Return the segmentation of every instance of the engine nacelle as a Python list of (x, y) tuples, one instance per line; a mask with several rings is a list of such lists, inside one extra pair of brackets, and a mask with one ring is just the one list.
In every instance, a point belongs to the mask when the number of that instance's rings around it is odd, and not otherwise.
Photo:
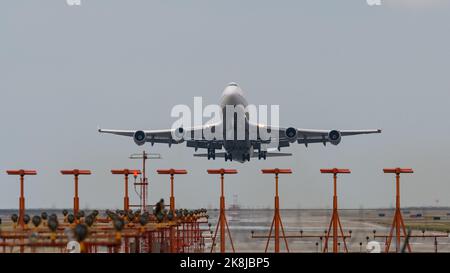
[(133, 138), (135, 143), (140, 146), (144, 145), (146, 141), (146, 133), (144, 131), (140, 130), (135, 132)]
[(341, 141), (341, 133), (339, 131), (335, 130), (331, 130), (328, 135), (328, 139), (332, 145), (338, 145)]
[(288, 128), (287, 128), (285, 132), (286, 136), (292, 144), (293, 143), (297, 140), (297, 133), (298, 133), (296, 128), (290, 127)]
[(184, 139), (185, 134), (185, 130), (181, 127), (180, 127), (176, 129), (172, 132), (172, 138), (177, 141), (183, 141)]

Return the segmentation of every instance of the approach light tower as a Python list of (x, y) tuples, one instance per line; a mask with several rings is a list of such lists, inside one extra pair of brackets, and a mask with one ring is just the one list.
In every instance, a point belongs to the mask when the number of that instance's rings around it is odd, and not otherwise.
[(335, 168), (331, 169), (321, 169), (320, 172), (324, 174), (333, 174), (333, 210), (331, 219), (329, 227), (325, 237), (324, 252), (328, 252), (328, 243), (331, 231), (332, 229), (333, 245), (333, 253), (338, 253), (338, 240), (339, 236), (338, 232), (338, 228), (341, 234), (344, 246), (344, 252), (348, 252), (347, 246), (346, 244), (345, 237), (339, 217), (338, 210), (337, 186), (337, 174), (348, 174), (352, 172), (348, 169), (340, 169)]
[(78, 186), (78, 179), (79, 175), (91, 175), (91, 171), (89, 170), (84, 170), (75, 169), (71, 170), (61, 170), (61, 174), (64, 175), (73, 175), (74, 177), (74, 192), (73, 207), (73, 211), (75, 218), (76, 220), (77, 218), (77, 217), (79, 209), (79, 205)]
[(278, 190), (279, 174), (292, 174), (292, 169), (281, 169), (275, 168), (277, 169), (263, 169), (262, 172), (264, 174), (275, 174), (275, 187), (274, 210), (274, 215), (267, 241), (265, 249), (265, 252), (267, 252), (270, 240), (272, 237), (272, 231), (274, 228), (275, 249), (275, 253), (280, 253), (280, 226), (282, 232), (287, 252), (289, 252), (289, 248), (285, 233), (284, 228), (279, 210), (279, 192)]
[(220, 208), (219, 217), (213, 238), (211, 249), (211, 253), (215, 247), (217, 235), (218, 230), (220, 230), (220, 252), (224, 254), (226, 249), (225, 242), (226, 242), (225, 237), (225, 231), (227, 231), (230, 241), (233, 253), (235, 252), (234, 246), (231, 235), (226, 217), (225, 211), (226, 207), (225, 208), (224, 185), (224, 174), (236, 174), (238, 173), (236, 169), (207, 169), (208, 174), (220, 174), (221, 187), (220, 204)]
[(29, 175), (37, 175), (37, 171), (35, 170), (27, 170), (21, 169), (19, 170), (7, 170), (7, 174), (10, 175), (19, 175), (20, 177), (20, 187), (19, 208), (19, 224), (23, 230), (24, 227), (24, 223), (25, 207), (24, 186), (24, 176)]
[[(393, 232), (395, 228), (396, 234), (396, 252), (399, 252), (401, 248), (400, 244), (401, 236), (401, 232), (406, 239), (407, 233), (401, 212), (400, 201), (400, 173), (414, 173), (413, 169), (409, 168), (383, 168), (384, 173), (394, 173), (396, 176), (396, 207), (393, 221), (388, 238), (387, 239), (385, 248), (385, 252), (388, 253), (390, 248), (391, 243), (393, 236)], [(411, 248), (409, 243), (410, 242), (406, 241), (406, 246), (409, 252), (411, 252)]]
[(140, 170), (124, 169), (116, 170), (118, 169), (114, 170), (111, 170), (111, 173), (115, 175), (124, 175), (124, 179), (125, 183), (124, 184), (124, 209), (125, 211), (129, 211), (130, 207), (129, 202), (129, 193), (128, 195), (129, 181), (128, 176), (132, 174), (135, 178), (136, 177), (142, 172)]
[(182, 175), (187, 174), (187, 170), (182, 169), (178, 170), (174, 169), (160, 169), (156, 171), (159, 174), (163, 174), (170, 175), (170, 211), (175, 212), (175, 205), (174, 186), (174, 175)]

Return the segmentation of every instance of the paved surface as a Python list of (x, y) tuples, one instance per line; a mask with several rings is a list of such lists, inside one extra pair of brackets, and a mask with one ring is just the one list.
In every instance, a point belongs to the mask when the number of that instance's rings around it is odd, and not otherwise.
[[(282, 210), (281, 215), (285, 230), (287, 235), (300, 235), (300, 230), (302, 230), (304, 235), (317, 235), (317, 238), (303, 238), (287, 239), (291, 252), (315, 252), (320, 251), (323, 241), (319, 237), (324, 235), (325, 230), (329, 224), (331, 211), (326, 210)], [(368, 241), (373, 241), (374, 229), (377, 235), (388, 234), (393, 211), (389, 210), (341, 210), (340, 217), (343, 228), (346, 235), (352, 230), (352, 236), (347, 241), (349, 251), (354, 252), (366, 251), (366, 245)], [(251, 232), (253, 229), (255, 235), (264, 235), (268, 234), (273, 215), (273, 210), (240, 210), (238, 211), (228, 211), (227, 215), (236, 251), (245, 252), (260, 252), (264, 251), (267, 239), (251, 238)], [(413, 251), (418, 252), (435, 252), (434, 238), (412, 238), (410, 241)], [(438, 252), (450, 252), (450, 240), (447, 236), (446, 238), (438, 238)], [(214, 230), (217, 217), (217, 211), (209, 211), (210, 221)], [(431, 214), (445, 215), (441, 218), (449, 218), (444, 211), (437, 211), (432, 213), (428, 212), (427, 218), (432, 218)], [(426, 231), (425, 235), (435, 234), (446, 235), (445, 232)], [(376, 240), (381, 243), (382, 250), (384, 247), (384, 239), (378, 237)], [(421, 230), (413, 230), (412, 235), (422, 235)], [(431, 220), (423, 219), (424, 223), (429, 225), (434, 224)], [(404, 217), (407, 225), (409, 221), (409, 214)], [(273, 251), (273, 239), (268, 250)], [(378, 213), (384, 213), (385, 217), (380, 217)], [(282, 240), (281, 249), (284, 250), (284, 243)], [(446, 219), (440, 220), (447, 224)], [(341, 251), (343, 248), (343, 244), (341, 244)], [(391, 247), (396, 247), (393, 243)], [(331, 250), (331, 243), (329, 247)]]
[[(324, 232), (330, 223), (331, 210), (325, 210), (294, 209), (280, 211), (286, 234), (300, 236), (301, 229), (304, 235), (316, 235), (316, 238), (296, 238), (288, 239), (289, 248), (291, 252), (316, 252), (321, 251), (324, 241)], [(352, 230), (352, 236), (346, 240), (349, 252), (366, 252), (366, 242), (374, 240), (374, 229), (377, 235), (387, 235), (394, 211), (387, 209), (372, 210), (340, 210), (340, 217), (344, 232), (347, 236)], [(263, 252), (266, 245), (267, 239), (261, 238), (251, 238), (253, 230), (255, 235), (268, 235), (273, 216), (273, 210), (237, 210), (235, 211), (227, 211), (227, 216), (236, 251), (241, 252)], [(422, 235), (422, 230), (426, 229), (425, 235), (440, 234), (438, 235), (447, 235), (446, 230), (450, 229), (450, 222), (449, 209), (419, 209), (405, 209), (403, 213), (406, 225), (414, 226), (412, 235)], [(410, 241), (413, 252), (435, 252), (435, 238), (412, 238)], [(437, 246), (438, 252), (450, 252), (450, 238), (437, 238)], [(3, 221), (3, 226), (8, 225), (10, 216), (16, 210), (0, 210), (0, 216)], [(218, 215), (218, 210), (209, 210), (211, 228), (214, 232)], [(27, 212), (30, 216), (40, 214), (41, 210), (28, 210)], [(375, 240), (381, 243), (381, 248), (384, 249), (384, 238), (378, 238)], [(49, 214), (54, 212), (60, 215), (60, 210), (46, 210)], [(273, 238), (269, 246), (269, 251), (273, 251)], [(206, 240), (208, 250), (212, 240)], [(227, 251), (231, 250), (229, 242), (227, 240)], [(284, 241), (281, 241), (281, 248), (284, 252)], [(411, 217), (421, 213), (421, 217)], [(342, 243), (339, 250), (343, 250)], [(433, 219), (440, 216), (439, 220)]]

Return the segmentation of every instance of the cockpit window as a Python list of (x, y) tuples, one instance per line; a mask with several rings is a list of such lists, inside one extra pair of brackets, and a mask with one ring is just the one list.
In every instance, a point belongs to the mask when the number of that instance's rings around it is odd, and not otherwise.
[(229, 86), (238, 86), (237, 83), (233, 83), (235, 82), (231, 83), (230, 82)]

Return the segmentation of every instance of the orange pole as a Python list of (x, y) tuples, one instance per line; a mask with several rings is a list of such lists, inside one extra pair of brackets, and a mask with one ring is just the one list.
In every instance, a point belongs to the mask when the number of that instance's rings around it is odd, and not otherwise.
[(174, 188), (174, 174), (171, 174), (170, 177), (170, 205), (170, 209), (173, 213), (175, 210), (175, 205)]
[(338, 216), (337, 205), (337, 176), (336, 172), (333, 176), (334, 187), (333, 204), (333, 252), (336, 253), (338, 252), (338, 226), (337, 219), (338, 221), (337, 214)]
[(114, 169), (110, 171), (112, 172), (111, 173), (115, 175), (124, 175), (124, 182), (125, 180), (124, 187), (124, 197), (123, 206), (125, 211), (128, 211), (130, 206), (129, 203), (129, 188), (128, 190), (129, 184), (129, 175), (131, 174), (137, 177), (138, 174), (141, 174), (141, 171), (139, 170), (123, 169)]
[(128, 174), (125, 174), (125, 183), (124, 200), (124, 210), (127, 211), (129, 210), (129, 202), (128, 185)]
[(222, 172), (221, 177), (221, 187), (220, 206), (220, 219), (219, 217), (220, 225), (220, 249), (221, 253), (224, 253), (225, 251), (225, 206), (224, 187), (224, 175)]
[[(401, 212), (400, 199), (400, 173), (413, 173), (413, 170), (408, 168), (387, 168), (383, 169), (384, 173), (395, 173), (396, 177), (396, 206), (392, 224), (390, 233), (386, 240), (385, 252), (389, 252), (390, 246), (392, 241), (393, 233), (394, 228), (395, 230), (395, 234), (396, 252), (400, 252), (401, 242), (401, 236), (402, 230), (406, 239), (406, 235), (407, 236)], [(411, 252), (411, 248), (408, 242), (407, 247), (408, 251)]]
[(396, 219), (396, 252), (398, 253), (400, 249), (400, 222), (401, 224), (400, 217), (400, 187), (399, 183), (400, 175), (398, 172), (396, 175), (396, 211), (395, 215)]
[(338, 243), (339, 235), (338, 233), (340, 228), (340, 230), (344, 245), (344, 251), (347, 252), (348, 250), (346, 245), (345, 238), (342, 227), (340, 223), (338, 211), (337, 182), (337, 174), (342, 173), (346, 174), (351, 173), (349, 169), (339, 169), (335, 168), (331, 169), (320, 169), (321, 173), (333, 174), (333, 207), (332, 214), (329, 226), (328, 231), (325, 237), (325, 242), (323, 252), (328, 252), (328, 244), (331, 232), (332, 232), (333, 242), (333, 253), (339, 253), (339, 241)]
[[(168, 170), (157, 170), (158, 175), (159, 174), (169, 174), (170, 176), (170, 211), (175, 214), (175, 206), (174, 185), (174, 175), (177, 174), (187, 174), (187, 170), (185, 170), (166, 169)], [(170, 244), (170, 250), (173, 254), (174, 253), (178, 252), (177, 233), (174, 226), (171, 226), (169, 230)]]
[[(173, 212), (171, 213), (175, 213), (175, 206), (174, 187), (174, 175), (172, 172), (170, 175), (170, 188), (171, 186), (170, 195), (170, 210)], [(175, 232), (173, 225), (170, 229), (170, 239), (171, 253), (176, 253), (177, 251), (177, 247), (175, 233)]]
[(289, 248), (287, 240), (285, 235), (284, 230), (283, 224), (281, 219), (279, 201), (279, 174), (290, 174), (293, 172), (289, 169), (281, 169), (275, 168), (277, 169), (263, 169), (262, 172), (264, 174), (275, 174), (275, 186), (274, 209), (274, 215), (269, 233), (268, 238), (266, 245), (265, 252), (267, 252), (269, 243), (272, 236), (272, 230), (274, 230), (274, 237), (275, 241), (274, 249), (275, 253), (280, 253), (280, 227), (282, 232), (286, 247), (287, 252), (289, 252)]
[(274, 206), (275, 208), (275, 217), (274, 221), (275, 227), (275, 253), (279, 253), (280, 249), (279, 242), (279, 204), (278, 185), (278, 172), (275, 176), (275, 189), (276, 187), (275, 202)]
[(24, 174), (20, 175), (20, 188), (19, 207), (19, 223), (22, 229), (24, 228), (24, 223), (25, 207), (24, 188)]
[(225, 234), (227, 230), (233, 252), (235, 251), (231, 235), (226, 218), (225, 209), (224, 185), (224, 174), (236, 174), (238, 170), (232, 169), (211, 169), (206, 171), (210, 174), (220, 174), (221, 178), (220, 203), (220, 208), (219, 217), (216, 228), (213, 238), (213, 244), (212, 242), (211, 253), (213, 250), (215, 245), (218, 229), (220, 233), (220, 252), (225, 254), (226, 249), (226, 245)]
[(173, 213), (175, 210), (175, 205), (174, 186), (174, 175), (183, 174), (187, 174), (187, 170), (182, 169), (178, 170), (174, 169), (169, 169), (163, 170), (165, 169), (160, 169), (156, 171), (159, 174), (166, 174), (170, 175), (170, 209)]
[(74, 190), (73, 207), (73, 211), (75, 218), (75, 220), (79, 210), (79, 204), (78, 187), (78, 183), (79, 175), (91, 175), (91, 171), (89, 170), (84, 170), (75, 169), (71, 170), (61, 170), (61, 174), (64, 175), (73, 175), (74, 177)]
[(77, 218), (78, 213), (79, 209), (79, 205), (78, 188), (78, 176), (76, 173), (74, 176), (74, 182), (75, 186), (74, 193), (74, 201), (73, 210), (75, 218)]
[(6, 171), (8, 175), (19, 175), (20, 177), (20, 186), (19, 207), (19, 217), (18, 222), (22, 229), (25, 227), (24, 221), (25, 209), (24, 185), (24, 176), (27, 175), (37, 175), (37, 171), (33, 170), (27, 170), (21, 169), (19, 170), (8, 170)]

